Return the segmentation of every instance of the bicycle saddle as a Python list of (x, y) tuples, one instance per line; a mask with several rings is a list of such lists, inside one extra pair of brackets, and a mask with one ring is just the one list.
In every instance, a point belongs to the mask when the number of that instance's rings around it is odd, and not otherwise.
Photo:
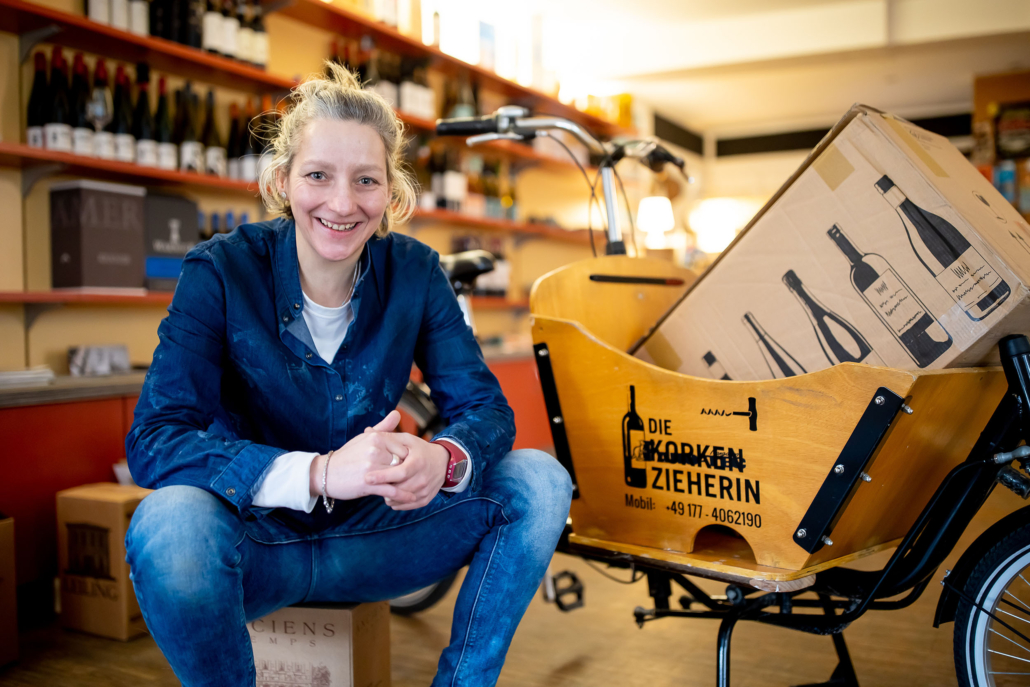
[(495, 266), (495, 257), (490, 252), (483, 250), (471, 250), (440, 257), (440, 262), (451, 284), (457, 289), (462, 285), (470, 286), (479, 275), (492, 271)]

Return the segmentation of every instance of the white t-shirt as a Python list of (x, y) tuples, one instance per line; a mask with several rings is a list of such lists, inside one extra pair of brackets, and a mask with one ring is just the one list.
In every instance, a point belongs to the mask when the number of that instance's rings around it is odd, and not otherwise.
[[(282, 507), (311, 513), (319, 498), (310, 494), (309, 478), (311, 462), (320, 454), (308, 452), (289, 452), (276, 458), (257, 485), (252, 504), (259, 507)], [(331, 364), (354, 318), (350, 300), (336, 308), (321, 306), (313, 301), (304, 293), (304, 308), (302, 314), (318, 354), (322, 359)], [(445, 489), (450, 492), (462, 492), (467, 488), (472, 472), (472, 463), (469, 459), (468, 467), (460, 483), (454, 487)], [(447, 442), (467, 454), (466, 450), (454, 442)]]

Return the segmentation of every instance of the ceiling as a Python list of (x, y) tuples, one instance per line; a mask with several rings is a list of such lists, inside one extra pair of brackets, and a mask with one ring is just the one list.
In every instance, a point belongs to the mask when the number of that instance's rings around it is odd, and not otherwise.
[(722, 0), (552, 0), (533, 0), (545, 19), (550, 58), (563, 83), (574, 83), (591, 92), (629, 92), (669, 119), (698, 132), (722, 137), (829, 126), (854, 102), (862, 102), (910, 118), (971, 112), (974, 75), (1030, 68), (1030, 3), (1025, 0)]

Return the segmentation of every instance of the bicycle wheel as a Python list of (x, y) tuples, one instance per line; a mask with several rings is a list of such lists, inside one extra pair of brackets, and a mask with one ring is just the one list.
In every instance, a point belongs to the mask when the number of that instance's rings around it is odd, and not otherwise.
[(1011, 687), (1030, 684), (1030, 525), (1022, 525), (1014, 529), (999, 539), (976, 567), (962, 590), (966, 597), (1005, 623), (999, 622), (964, 599), (960, 600), (957, 610), (954, 637), (954, 651), (958, 682), (964, 687)]
[[(444, 422), (431, 400), (427, 391), (419, 385), (410, 381), (398, 405), (402, 415), (401, 428), (428, 441), (444, 428)], [(391, 612), (400, 615), (410, 615), (430, 608), (446, 595), (455, 580), (457, 572), (444, 579), (407, 595), (389, 600)]]

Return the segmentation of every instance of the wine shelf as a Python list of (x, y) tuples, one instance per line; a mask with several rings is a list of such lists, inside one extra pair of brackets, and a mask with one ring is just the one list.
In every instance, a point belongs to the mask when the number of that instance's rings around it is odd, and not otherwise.
[(293, 0), (275, 11), (279, 14), (345, 36), (358, 39), (367, 34), (371, 36), (379, 48), (403, 55), (430, 59), (432, 68), (453, 76), (468, 73), (482, 86), (501, 93), (519, 103), (529, 107), (536, 113), (565, 117), (584, 126), (596, 135), (606, 138), (630, 132), (607, 120), (582, 112), (547, 95), (501, 77), (489, 70), (464, 62), (418, 40), (409, 37), (386, 25), (334, 4), (328, 4), (320, 0)]
[[(172, 298), (172, 292), (120, 293), (95, 292), (72, 290), (67, 291), (56, 290), (52, 291), (0, 292), (0, 304), (45, 304), (124, 305), (132, 306), (143, 305), (170, 305)], [(503, 297), (494, 296), (472, 297), (472, 305), (474, 309), (489, 310), (528, 309), (529, 305), (528, 300), (511, 301)]]
[(26, 41), (32, 39), (33, 35), (50, 27), (56, 27), (59, 32), (41, 39), (72, 49), (95, 53), (106, 58), (128, 62), (147, 61), (153, 70), (166, 72), (218, 86), (256, 94), (289, 90), (295, 82), (237, 61), (157, 37), (141, 36), (90, 20), (85, 17), (18, 0), (0, 0), (0, 30), (21, 36), (24, 53)]
[[(576, 230), (568, 230), (553, 226), (534, 223), (527, 223), (498, 219), (470, 216), (446, 210), (419, 210), (413, 218), (412, 222), (431, 222), (520, 235), (554, 239), (577, 244), (588, 244), (590, 239), (588, 231)], [(604, 242), (603, 235), (595, 236), (595, 241)]]

